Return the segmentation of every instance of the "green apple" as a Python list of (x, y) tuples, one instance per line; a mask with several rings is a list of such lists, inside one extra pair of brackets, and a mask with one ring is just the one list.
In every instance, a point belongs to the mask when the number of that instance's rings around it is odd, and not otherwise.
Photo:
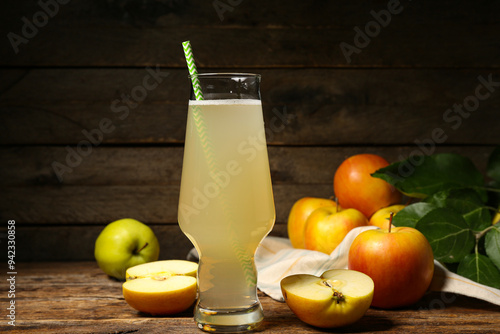
[(343, 269), (332, 269), (323, 273), (321, 277), (307, 274), (299, 274), (288, 276), (281, 280), (281, 288), (285, 301), (294, 314), (301, 320), (310, 325), (323, 328), (329, 328), (345, 326), (353, 323), (359, 320), (366, 312), (369, 308), (373, 298), (374, 286), (373, 280), (368, 276), (358, 271)]
[(115, 221), (107, 225), (101, 232), (95, 242), (95, 250), (94, 254), (99, 267), (107, 274), (120, 280), (124, 280), (128, 268), (144, 263), (158, 260), (159, 254), (159, 243), (153, 231), (146, 225), (136, 220), (127, 218)]

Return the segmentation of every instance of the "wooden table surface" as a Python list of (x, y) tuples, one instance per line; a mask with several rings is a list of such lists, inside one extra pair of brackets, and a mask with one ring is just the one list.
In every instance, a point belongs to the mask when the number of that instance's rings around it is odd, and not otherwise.
[[(121, 290), (121, 283), (106, 276), (98, 267), (95, 262), (36, 262), (17, 264), (15, 278), (15, 298), (9, 298), (7, 291), (12, 288), (2, 279), (1, 307), (2, 311), (0, 332), (20, 333), (203, 333), (196, 328), (192, 318), (192, 309), (174, 316), (162, 317), (153, 317), (142, 314), (129, 307), (123, 298)], [(259, 296), (266, 316), (263, 331), (267, 333), (316, 333), (327, 332), (356, 333), (366, 332), (389, 333), (399, 332), (416, 333), (500, 333), (500, 307), (478, 300), (458, 295), (434, 293), (428, 294), (416, 305), (409, 308), (389, 311), (370, 308), (360, 321), (348, 327), (330, 330), (320, 330), (301, 322), (289, 309), (285, 303), (277, 302), (260, 292)], [(11, 300), (15, 300), (15, 328), (7, 324), (9, 320), (5, 314)]]

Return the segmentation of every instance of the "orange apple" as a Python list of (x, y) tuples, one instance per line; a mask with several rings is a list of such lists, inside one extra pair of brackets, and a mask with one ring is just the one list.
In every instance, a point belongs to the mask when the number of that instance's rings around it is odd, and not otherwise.
[(312, 212), (306, 220), (304, 236), (305, 238), (305, 249), (314, 250), (329, 254), (340, 244), (349, 231), (356, 227), (365, 226), (368, 224), (367, 218), (359, 211), (355, 209), (342, 209), (338, 210), (336, 206), (327, 206), (316, 209)]
[(334, 201), (330, 199), (321, 198), (313, 197), (304, 197), (295, 202), (289, 214), (287, 227), (288, 231), (288, 235), (292, 245), (294, 248), (305, 249), (304, 231), (305, 223), (309, 215), (316, 209), (325, 206), (331, 206), (336, 205)]
[(416, 229), (409, 227), (391, 227), (392, 219), (388, 223), (389, 229), (382, 229), (368, 230), (361, 233), (356, 237), (351, 245), (348, 256), (348, 268), (362, 272), (371, 277), (375, 285), (372, 306), (387, 309), (412, 305), (424, 295), (430, 285), (434, 271), (434, 261), (432, 249), (426, 237)]
[(392, 212), (394, 215), (406, 207), (406, 205), (398, 204), (397, 205), (393, 205), (388, 207), (382, 208), (378, 210), (371, 216), (369, 220), (368, 225), (372, 226), (376, 226), (382, 228), (387, 228), (387, 224), (390, 218)]
[(391, 185), (385, 181), (370, 175), (381, 168), (388, 166), (390, 164), (383, 158), (374, 154), (358, 154), (350, 157), (344, 161), (342, 163), (335, 172), (333, 184), (335, 195), (338, 199), (340, 205), (344, 208), (354, 208), (362, 212), (368, 218), (379, 209), (401, 202), (401, 193)]

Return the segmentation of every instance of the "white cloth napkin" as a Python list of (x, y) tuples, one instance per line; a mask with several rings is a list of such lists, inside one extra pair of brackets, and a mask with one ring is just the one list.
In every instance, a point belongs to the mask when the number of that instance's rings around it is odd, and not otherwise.
[[(280, 287), (280, 280), (289, 275), (306, 273), (319, 276), (325, 271), (331, 269), (347, 269), (347, 257), (350, 246), (356, 236), (365, 230), (378, 228), (378, 227), (357, 227), (350, 231), (339, 246), (329, 255), (320, 252), (293, 248), (288, 238), (266, 237), (257, 249), (255, 260), (258, 273), (258, 288), (275, 300), (284, 301)], [(430, 286), (430, 291), (437, 291), (455, 293), (484, 300), (500, 306), (500, 290), (480, 284), (451, 272), (435, 260), (435, 270), (433, 279)]]

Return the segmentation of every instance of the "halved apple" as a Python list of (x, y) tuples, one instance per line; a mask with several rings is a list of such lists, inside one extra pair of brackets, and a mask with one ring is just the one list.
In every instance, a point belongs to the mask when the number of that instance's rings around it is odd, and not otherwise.
[(135, 309), (142, 312), (154, 315), (165, 315), (179, 313), (189, 308), (195, 302), (197, 295), (197, 282), (196, 275), (198, 264), (194, 262), (182, 260), (165, 260), (142, 264), (129, 268), (126, 272), (126, 282), (124, 282), (122, 288), (124, 297), (128, 304)]
[(286, 302), (289, 307), (296, 316), (306, 323), (316, 327), (327, 328), (339, 327), (351, 324), (359, 320), (366, 312), (370, 306), (373, 297), (374, 285), (373, 280), (368, 276), (358, 271), (343, 269), (332, 269), (323, 273), (321, 277), (307, 274), (299, 274), (288, 276), (281, 280), (281, 289)]

